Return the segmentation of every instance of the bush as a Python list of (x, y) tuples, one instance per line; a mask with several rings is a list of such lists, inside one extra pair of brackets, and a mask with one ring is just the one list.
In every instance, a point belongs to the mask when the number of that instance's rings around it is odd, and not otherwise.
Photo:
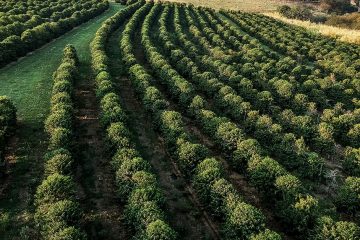
[(51, 103), (51, 111), (45, 122), (45, 129), (50, 136), (49, 143), (49, 151), (46, 155), (45, 175), (47, 176), (38, 187), (36, 192), (35, 199), (36, 209), (35, 220), (37, 225), (41, 230), (41, 238), (46, 239), (63, 240), (73, 239), (79, 240), (86, 239), (86, 235), (75, 226), (80, 221), (81, 213), (78, 203), (74, 201), (75, 187), (71, 174), (73, 160), (70, 151), (72, 144), (73, 133), (72, 129), (73, 121), (73, 112), (71, 95), (72, 93), (72, 81), (75, 79), (78, 61), (75, 49), (72, 45), (65, 46), (62, 63), (53, 75), (54, 82)]
[(111, 163), (113, 169), (119, 169), (122, 163), (130, 160), (138, 156), (139, 155), (137, 151), (135, 149), (131, 148), (119, 148), (113, 157)]
[(291, 204), (284, 203), (279, 212), (279, 213), (284, 220), (285, 224), (289, 225), (290, 229), (293, 231), (300, 232), (307, 231), (313, 227), (316, 221), (319, 216), (319, 210), (318, 201), (313, 197), (309, 195), (303, 196), (299, 195), (296, 200)]
[(69, 149), (71, 148), (72, 142), (72, 133), (69, 129), (63, 128), (55, 128), (51, 134), (49, 141), (49, 149), (52, 150), (60, 148)]
[(345, 171), (354, 176), (360, 177), (360, 149), (350, 148), (352, 147), (348, 147), (345, 149), (344, 156), (343, 166), (345, 170)]
[(125, 115), (120, 105), (118, 96), (114, 93), (107, 93), (102, 99), (100, 105), (102, 112), (101, 118), (101, 122), (104, 127), (106, 127), (112, 123), (119, 122), (123, 122), (126, 120)]
[(268, 229), (266, 229), (266, 230), (259, 233), (251, 236), (250, 239), (251, 240), (280, 240), (282, 239), (280, 235), (277, 233)]
[(52, 233), (49, 237), (48, 235), (49, 240), (85, 240), (87, 239), (86, 234), (79, 229), (73, 226), (69, 226), (71, 227), (66, 227), (60, 230), (55, 233)]
[(296, 177), (292, 175), (288, 174), (287, 175), (283, 175), (276, 178), (275, 185), (276, 188), (281, 192), (283, 199), (289, 201), (289, 199), (293, 199), (301, 192), (301, 188), (302, 188), (300, 180)]
[(348, 177), (343, 185), (340, 189), (338, 194), (337, 201), (337, 205), (340, 209), (344, 209), (349, 212), (351, 213), (355, 213), (359, 211), (360, 209), (360, 178), (358, 177)]
[(130, 138), (129, 140), (130, 134), (130, 133), (123, 123), (121, 122), (114, 122), (116, 123), (112, 123), (107, 129), (107, 138), (109, 142), (110, 143), (111, 143), (113, 147), (120, 148), (126, 148), (131, 147)]
[(200, 144), (196, 144), (180, 139), (177, 142), (178, 149), (177, 152), (177, 157), (179, 161), (179, 164), (184, 171), (187, 175), (191, 174), (192, 171), (199, 162), (206, 158), (208, 151), (206, 147)]
[(217, 180), (210, 186), (209, 192), (210, 190), (210, 201), (211, 201), (209, 206), (213, 214), (222, 218), (231, 212), (231, 208), (233, 208), (237, 203), (242, 201), (241, 197), (237, 194), (236, 190), (233, 186), (233, 185), (223, 178), (221, 178)]
[(75, 202), (67, 200), (63, 200), (48, 204), (44, 204), (38, 207), (35, 214), (35, 220), (40, 226), (44, 230), (48, 232), (54, 232), (57, 230), (52, 228), (54, 227), (53, 222), (59, 222), (63, 225), (74, 224), (80, 220), (81, 216), (81, 212), (79, 204)]
[(54, 83), (52, 90), (52, 95), (56, 95), (55, 94), (63, 92), (70, 93), (72, 92), (72, 85), (69, 81), (61, 80), (62, 81), (58, 81)]
[(63, 200), (72, 199), (74, 195), (75, 191), (75, 187), (71, 177), (62, 175), (56, 173), (47, 177), (41, 184), (37, 189), (35, 197), (35, 201), (39, 206), (39, 204), (52, 203)]
[(247, 140), (240, 141), (237, 143), (237, 147), (233, 155), (233, 159), (232, 162), (237, 170), (241, 171), (245, 171), (246, 166), (247, 167), (248, 163), (253, 156), (258, 156), (263, 154), (263, 151), (260, 145), (257, 140), (253, 139), (245, 139)]
[(53, 156), (46, 161), (45, 172), (46, 175), (50, 175), (56, 173), (62, 174), (64, 175), (69, 174), (71, 173), (73, 160), (70, 154), (67, 150), (61, 151), (57, 150), (53, 155)]
[(242, 202), (237, 204), (236, 203), (236, 207), (232, 209), (225, 221), (224, 228), (225, 235), (227, 239), (245, 239), (255, 233), (259, 232), (265, 228), (265, 218), (259, 210), (248, 204)]
[(182, 117), (180, 113), (173, 111), (165, 111), (161, 113), (160, 120), (160, 126), (161, 130), (165, 136), (166, 140), (169, 144), (175, 144), (178, 138), (183, 132), (184, 125), (182, 121)]
[(354, 223), (342, 221), (336, 222), (329, 217), (325, 216), (318, 219), (314, 233), (314, 239), (317, 240), (342, 240), (359, 239), (360, 235), (360, 228)]
[(0, 96), (0, 130), (6, 130), (3, 128), (9, 128), (9, 130), (13, 129), (15, 127), (16, 123), (16, 108), (12, 102), (8, 97), (4, 96)]
[(143, 202), (147, 202), (150, 201), (156, 203), (157, 206), (160, 207), (164, 205), (165, 200), (163, 196), (162, 192), (157, 186), (157, 184), (152, 183), (152, 184), (148, 184), (143, 187), (138, 186), (132, 191), (128, 200), (130, 204), (132, 203), (141, 205)]
[(278, 8), (278, 12), (283, 16), (287, 18), (293, 19), (297, 19), (302, 20), (316, 22), (325, 22), (323, 21), (327, 20), (320, 16), (315, 16), (310, 8), (306, 6), (296, 6), (292, 7), (285, 5), (283, 5)]
[(214, 182), (222, 177), (224, 173), (221, 164), (214, 158), (207, 158), (197, 165), (194, 178), (193, 179), (194, 185), (197, 191), (201, 197), (205, 202), (209, 202), (210, 198), (210, 191), (209, 186), (211, 186)]
[(16, 118), (16, 109), (10, 99), (5, 96), (0, 96), (0, 165), (3, 161), (4, 159), (3, 150), (4, 152), (6, 142), (8, 137), (14, 133), (15, 127), (17, 119)]
[(70, 93), (63, 92), (59, 92), (61, 93), (57, 93), (53, 95), (52, 94), (51, 101), (51, 105), (53, 106), (57, 104), (58, 104), (62, 103), (60, 104), (72, 105), (72, 100), (70, 95), (68, 94)]
[(116, 181), (118, 188), (118, 193), (121, 198), (127, 198), (130, 192), (132, 191), (135, 184), (132, 178), (135, 173), (139, 171), (147, 171), (150, 169), (150, 165), (140, 157), (134, 157), (136, 158), (128, 159), (124, 160), (121, 164), (120, 168), (117, 170), (116, 175)]
[(265, 193), (270, 193), (274, 191), (275, 185), (274, 184), (277, 178), (281, 176), (286, 174), (285, 170), (278, 162), (268, 157), (263, 158), (254, 158), (249, 162), (248, 173), (249, 171), (250, 180), (257, 188)]
[(162, 212), (155, 202), (149, 201), (145, 201), (147, 202), (131, 202), (126, 206), (125, 213), (126, 218), (129, 222), (129, 224), (134, 225), (137, 229), (141, 231), (142, 229), (146, 228), (146, 226), (153, 222), (157, 220), (163, 220), (164, 216)]
[(52, 112), (48, 117), (45, 122), (45, 129), (50, 135), (54, 132), (55, 128), (60, 128), (71, 129), (73, 120), (72, 117), (73, 117), (71, 113), (65, 110), (57, 110), (59, 111)]
[(353, 125), (347, 134), (347, 138), (348, 137), (350, 142), (352, 146), (359, 148), (360, 148), (360, 124), (357, 124)]
[(218, 139), (218, 144), (220, 144), (225, 151), (230, 152), (234, 151), (237, 147), (237, 143), (242, 140), (244, 139), (244, 135), (240, 129), (236, 126), (236, 124), (229, 122), (223, 122), (225, 123), (220, 123), (220, 124), (215, 134), (216, 139)]
[(141, 238), (141, 239), (148, 240), (173, 240), (177, 239), (177, 235), (175, 231), (168, 226), (164, 221), (160, 220), (156, 220), (156, 221), (150, 223), (146, 228), (145, 232)]

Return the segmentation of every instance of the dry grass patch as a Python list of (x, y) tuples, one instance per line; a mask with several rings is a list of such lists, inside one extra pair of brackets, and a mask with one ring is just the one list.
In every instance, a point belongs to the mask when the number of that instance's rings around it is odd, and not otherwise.
[(312, 23), (309, 21), (304, 21), (286, 18), (277, 13), (263, 13), (266, 15), (277, 19), (287, 23), (292, 24), (303, 27), (311, 31), (322, 34), (323, 35), (332, 37), (336, 38), (341, 41), (345, 42), (354, 43), (360, 44), (360, 30), (354, 30), (321, 24)]

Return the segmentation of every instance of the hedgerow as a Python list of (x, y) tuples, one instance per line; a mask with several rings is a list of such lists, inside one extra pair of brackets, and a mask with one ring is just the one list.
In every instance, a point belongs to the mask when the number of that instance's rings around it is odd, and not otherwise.
[[(184, 128), (181, 113), (168, 110), (168, 104), (157, 89), (151, 85), (152, 78), (142, 66), (138, 65), (134, 56), (132, 44), (133, 32), (138, 23), (131, 19), (125, 29), (121, 41), (121, 47), (123, 55), (123, 59), (129, 70), (129, 75), (145, 107), (152, 114), (154, 121), (154, 126), (159, 129), (169, 149), (174, 156), (185, 175), (193, 181), (199, 196), (205, 203), (215, 202), (215, 193), (211, 186), (218, 180), (222, 180), (229, 185), (227, 180), (223, 179), (222, 167), (216, 159), (210, 158), (206, 147), (193, 141)], [(264, 218), (261, 212), (257, 209), (241, 200), (240, 196), (234, 189), (234, 195), (239, 201), (234, 202), (233, 206), (228, 205), (225, 200), (231, 197), (225, 194), (221, 197), (220, 204), (216, 208), (210, 207), (212, 214), (217, 212), (224, 222), (224, 236), (228, 238), (232, 238), (235, 231), (236, 238), (249, 238), (251, 234), (255, 234), (261, 230), (265, 230)], [(144, 22), (142, 28), (142, 42), (145, 46), (148, 54), (155, 59), (156, 66), (152, 66), (155, 71), (157, 64), (164, 64), (162, 68), (158, 69), (158, 74), (161, 75), (163, 80), (167, 79), (175, 85), (173, 89), (174, 93), (180, 100), (182, 106), (185, 107), (189, 104), (191, 99), (185, 94), (193, 91), (186, 84), (184, 80), (180, 78), (173, 80), (165, 76), (172, 76), (177, 73), (172, 70), (168, 64), (162, 60), (162, 56), (157, 54), (152, 46), (149, 37), (149, 25), (162, 8), (161, 4), (155, 4), (151, 9)], [(234, 209), (240, 214), (234, 216), (231, 211)], [(249, 218), (241, 215), (245, 212), (248, 214)], [(212, 170), (208, 170), (206, 166), (212, 166)], [(147, 4), (150, 8), (153, 4)]]
[[(265, 192), (276, 199), (282, 196), (284, 200), (278, 202), (279, 215), (283, 220), (293, 231), (306, 232), (308, 235), (311, 232), (309, 226), (313, 226), (316, 221), (321, 215), (318, 200), (306, 193), (297, 178), (291, 175), (280, 166), (277, 162), (257, 153), (254, 155), (250, 155), (246, 162), (249, 165), (247, 171), (249, 171), (254, 183), (258, 183), (259, 190), (262, 186)], [(175, 99), (183, 106), (187, 102), (192, 107), (189, 111), (197, 116), (195, 107), (207, 105), (197, 99), (196, 103), (189, 103), (187, 99), (191, 99), (191, 91), (186, 93), (180, 90), (181, 86), (186, 86), (187, 82), (173, 70), (165, 58), (157, 52), (156, 47), (153, 46), (149, 37), (149, 23), (145, 20), (142, 31), (146, 33), (142, 39), (142, 43), (145, 47), (145, 51), (148, 60), (157, 76), (161, 79)], [(181, 58), (170, 59), (174, 56), (178, 57), (179, 50), (175, 49), (174, 44), (168, 41), (167, 31), (162, 24), (166, 18), (166, 10), (164, 10), (160, 21), (159, 36), (164, 40), (156, 45), (161, 46), (166, 46), (161, 51), (167, 52), (170, 60), (184, 76), (189, 76), (190, 79), (205, 77), (204, 82), (209, 80), (213, 81), (213, 78), (208, 78), (201, 74), (193, 76), (189, 75), (194, 70), (195, 64), (190, 64), (184, 65)], [(286, 134), (279, 144), (283, 144), (282, 150), (286, 153), (286, 151), (291, 151), (295, 148), (306, 159), (299, 159), (299, 164), (303, 165), (303, 160), (308, 161), (308, 167), (304, 169), (304, 173), (313, 174), (320, 170), (319, 165), (322, 161), (316, 153), (308, 152), (304, 143), (304, 139), (295, 140), (292, 146), (285, 142), (294, 139), (293, 134)], [(258, 134), (267, 134), (269, 129), (275, 133), (281, 129), (278, 125), (269, 123), (269, 116), (259, 117), (257, 111), (252, 111), (247, 114), (249, 118), (246, 123), (251, 127), (258, 131)], [(216, 126), (225, 119), (215, 118), (213, 113), (206, 117), (209, 117), (202, 122), (207, 130), (211, 126)], [(235, 94), (229, 87), (221, 87), (217, 86), (221, 95)], [(173, 135), (178, 134), (179, 128), (177, 124), (170, 128), (170, 133), (170, 139), (174, 139)], [(126, 61), (126, 59), (134, 59), (132, 53), (124, 50), (125, 60), (131, 68), (132, 61)], [(122, 45), (125, 50), (127, 45), (130, 45), (129, 36), (125, 36), (122, 40)], [(241, 102), (229, 109), (229, 113), (237, 112)], [(157, 67), (160, 61), (164, 69), (169, 69), (167, 73)], [(209, 91), (209, 95), (215, 91), (208, 90), (210, 85), (205, 85), (201, 88)], [(172, 117), (165, 122), (174, 122), (174, 119), (179, 119), (172, 113)], [(227, 101), (235, 98), (233, 96), (229, 96), (226, 100)], [(182, 135), (181, 139), (186, 138), (181, 142), (186, 142), (187, 138)], [(243, 104), (245, 112), (249, 107)], [(182, 85), (177, 84), (179, 80), (183, 81)], [(254, 126), (252, 122), (263, 125)], [(213, 117), (214, 125), (209, 122)], [(135, 72), (131, 72), (131, 76), (136, 76)], [(151, 19), (154, 15), (150, 15), (147, 19)], [(259, 139), (263, 139), (264, 136), (259, 135)], [(213, 134), (216, 131), (213, 130), (209, 133)], [(273, 188), (273, 185), (277, 182), (277, 186)], [(135, 79), (135, 85), (139, 80)], [(270, 186), (271, 192), (266, 186)], [(187, 90), (192, 88), (188, 85)], [(174, 48), (170, 53), (170, 48)], [(165, 129), (167, 133), (169, 129)], [(264, 142), (268, 142), (265, 138)]]
[[(60, 36), (75, 27), (83, 23), (105, 11), (109, 5), (108, 1), (96, 0), (66, 1), (53, 0), (20, 2), (14, 0), (2, 2), (0, 9), (2, 18), (6, 21), (0, 23), (0, 66), (4, 66), (10, 62), (41, 46), (55, 38)], [(14, 21), (9, 22), (4, 19), (14, 19)]]
[(124, 214), (127, 222), (136, 232), (136, 238), (141, 239), (156, 239), (169, 240), (178, 238), (176, 232), (168, 225), (165, 212), (163, 208), (164, 202), (164, 197), (162, 191), (159, 187), (155, 176), (151, 172), (150, 164), (142, 158), (135, 148), (130, 132), (127, 126), (127, 120), (126, 115), (121, 106), (119, 98), (112, 85), (112, 79), (108, 70), (108, 62), (105, 50), (105, 44), (109, 36), (116, 28), (121, 23), (131, 16), (129, 23), (138, 21), (149, 9), (147, 4), (142, 1), (138, 1), (131, 3), (128, 1), (129, 6), (122, 10), (106, 21), (97, 32), (94, 39), (91, 44), (92, 66), (96, 75), (97, 95), (100, 101), (101, 115), (101, 122), (106, 131), (106, 139), (113, 155), (111, 163), (116, 174), (117, 193), (121, 200), (126, 203)]
[[(51, 102), (51, 110), (49, 115), (45, 121), (45, 130), (49, 136), (49, 141), (48, 152), (45, 156), (45, 175), (43, 180), (37, 188), (35, 196), (35, 205), (36, 209), (34, 217), (37, 229), (40, 230), (40, 234), (43, 239), (86, 239), (86, 235), (80, 228), (79, 223), (82, 216), (82, 212), (75, 196), (75, 184), (72, 177), (73, 171), (72, 141), (74, 136), (73, 127), (73, 121), (74, 115), (72, 105), (73, 105), (72, 96), (73, 83), (77, 78), (78, 60), (75, 48), (71, 45), (67, 45), (64, 50), (62, 61), (58, 69), (53, 73), (53, 88)], [(59, 83), (64, 87), (59, 87)]]

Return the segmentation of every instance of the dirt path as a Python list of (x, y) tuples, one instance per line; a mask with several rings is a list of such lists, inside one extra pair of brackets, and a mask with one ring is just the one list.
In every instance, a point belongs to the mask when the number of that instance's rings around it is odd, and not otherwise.
[(38, 239), (38, 234), (34, 231), (33, 212), (33, 196), (42, 177), (43, 169), (43, 155), (47, 148), (46, 136), (44, 133), (42, 126), (25, 121), (20, 117), (16, 128), (16, 132), (14, 136), (10, 138), (6, 150), (5, 158), (7, 163), (5, 175), (0, 181), (0, 238), (5, 240), (9, 239), (14, 240), (18, 240), (23, 239), (23, 236), (27, 236), (32, 239)]
[(75, 119), (77, 160), (78, 164), (76, 174), (77, 189), (78, 197), (82, 205), (85, 212), (84, 223), (89, 239), (101, 239), (112, 240), (129, 239), (122, 217), (123, 207), (116, 195), (115, 174), (112, 170), (109, 163), (111, 156), (106, 155), (103, 134), (104, 130), (101, 127), (99, 121), (99, 112), (98, 101), (95, 94), (93, 78), (88, 74), (92, 72), (88, 65), (81, 66), (81, 80), (75, 86), (75, 109), (76, 121)]
[(4, 158), (4, 166), (1, 167), (0, 178), (0, 198), (4, 197), (6, 196), (2, 193), (8, 189), (9, 185), (12, 181), (12, 179), (14, 176), (10, 174), (11, 171), (16, 163), (17, 159), (17, 155), (16, 152), (19, 139), (15, 131), (15, 135), (10, 137), (5, 147)]
[[(108, 45), (108, 55), (110, 59), (112, 74), (117, 83), (117, 88), (120, 94), (123, 107), (128, 113), (130, 125), (130, 129), (134, 134), (137, 145), (142, 156), (150, 162), (158, 178), (161, 189), (163, 190), (166, 198), (166, 210), (169, 214), (169, 219), (170, 223), (180, 235), (179, 239), (220, 239), (217, 225), (212, 222), (202, 206), (199, 202), (194, 191), (179, 170), (175, 162), (167, 151), (162, 138), (153, 130), (153, 126), (150, 117), (136, 96), (130, 80), (127, 77), (121, 76), (121, 64), (118, 43), (121, 31), (117, 31), (111, 38)], [(137, 56), (141, 59), (140, 63), (144, 63), (143, 55), (141, 48), (137, 48)]]

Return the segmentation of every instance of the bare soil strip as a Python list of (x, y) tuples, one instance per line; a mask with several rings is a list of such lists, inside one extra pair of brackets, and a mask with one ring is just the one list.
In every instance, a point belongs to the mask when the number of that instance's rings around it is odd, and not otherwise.
[(103, 239), (112, 240), (129, 239), (129, 235), (127, 231), (122, 217), (123, 209), (123, 205), (116, 196), (115, 174), (112, 170), (109, 164), (111, 157), (106, 151), (106, 147), (104, 143), (103, 134), (104, 130), (101, 127), (99, 121), (99, 112), (98, 101), (95, 94), (95, 87), (89, 66), (84, 65), (82, 70), (83, 75), (78, 83), (75, 83), (75, 94), (74, 98), (75, 104), (75, 111), (76, 149), (77, 153), (76, 160), (78, 164), (76, 172), (77, 191), (79, 199), (85, 212), (84, 223), (89, 239)]

